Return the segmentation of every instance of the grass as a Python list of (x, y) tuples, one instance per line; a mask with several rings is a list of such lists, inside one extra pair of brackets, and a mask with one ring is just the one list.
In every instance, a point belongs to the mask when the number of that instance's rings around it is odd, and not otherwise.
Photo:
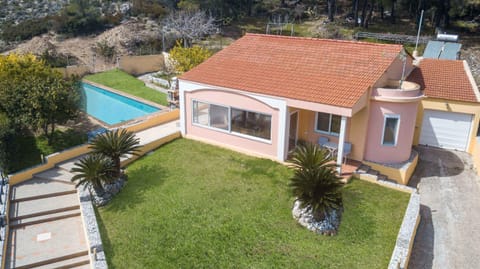
[(386, 268), (390, 259), (409, 196), (407, 194), (355, 179), (345, 187), (344, 197), (345, 211), (338, 235), (331, 237), (318, 235), (299, 226), (292, 217), (291, 210), (294, 199), (288, 190), (288, 179), (292, 174), (288, 168), (270, 160), (254, 158), (231, 151), (185, 139), (180, 139), (161, 147), (152, 154), (137, 161), (128, 167), (129, 184), (105, 207), (99, 208), (97, 214), (109, 268), (333, 268)]
[(87, 141), (87, 135), (70, 129), (68, 130), (56, 130), (54, 136), (53, 144), (49, 145), (44, 135), (36, 136), (29, 134), (15, 137), (14, 143), (16, 148), (10, 159), (10, 171), (15, 172), (41, 163), (41, 155), (46, 156), (56, 152), (82, 144)]
[(152, 89), (145, 86), (143, 81), (139, 80), (125, 72), (118, 69), (108, 71), (104, 72), (86, 76), (84, 78), (93, 82), (101, 84), (126, 93), (166, 106), (168, 105), (165, 94)]

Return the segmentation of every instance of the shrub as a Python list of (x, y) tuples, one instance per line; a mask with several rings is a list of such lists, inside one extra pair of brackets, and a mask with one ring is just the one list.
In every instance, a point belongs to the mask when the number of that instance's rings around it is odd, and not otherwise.
[(295, 170), (294, 174), (289, 185), (293, 193), (300, 202), (302, 207), (311, 207), (315, 219), (322, 221), (327, 213), (334, 209), (338, 209), (342, 207), (342, 189), (343, 185), (335, 170), (336, 165), (328, 156), (328, 152), (317, 145), (311, 144), (301, 145), (297, 147), (292, 156), (291, 161)]
[(177, 44), (170, 52), (170, 56), (174, 63), (177, 72), (185, 72), (189, 70), (198, 65), (210, 57), (213, 54), (209, 50), (198, 46), (194, 46), (189, 48), (183, 48), (178, 41)]

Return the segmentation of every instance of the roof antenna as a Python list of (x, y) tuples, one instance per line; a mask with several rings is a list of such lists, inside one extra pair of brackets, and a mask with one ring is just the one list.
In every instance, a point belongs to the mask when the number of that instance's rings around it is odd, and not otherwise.
[(405, 74), (407, 59), (407, 55), (404, 48), (402, 50), (399, 55), (400, 60), (403, 61), (402, 73), (401, 78), (399, 84), (399, 89), (402, 90), (403, 83), (405, 79)]
[(413, 52), (413, 57), (416, 58), (418, 57), (418, 52), (417, 50), (419, 39), (420, 34), (422, 25), (423, 19), (424, 10), (422, 8), (421, 14), (417, 36), (416, 42), (415, 44), (415, 48)]

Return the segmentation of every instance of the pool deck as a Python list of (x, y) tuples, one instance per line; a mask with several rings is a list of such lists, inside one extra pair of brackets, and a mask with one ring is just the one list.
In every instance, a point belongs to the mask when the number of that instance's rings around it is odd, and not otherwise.
[[(7, 251), (5, 268), (93, 268), (92, 258), (89, 254), (90, 247), (84, 221), (82, 217), (79, 196), (74, 184), (70, 180), (73, 175), (70, 171), (76, 161), (83, 157), (81, 156), (59, 164), (54, 168), (35, 175), (31, 179), (11, 187), (11, 193), (9, 219), (9, 240), (7, 244)], [(179, 121), (177, 120), (138, 132), (136, 136), (140, 139), (140, 145), (145, 145), (168, 136), (179, 132)]]

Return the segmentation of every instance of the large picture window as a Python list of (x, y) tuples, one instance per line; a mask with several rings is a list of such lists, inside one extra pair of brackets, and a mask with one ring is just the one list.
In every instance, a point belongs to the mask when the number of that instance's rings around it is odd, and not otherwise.
[(229, 130), (229, 118), (228, 120), (229, 111), (228, 107), (220, 106), (197, 101), (193, 101), (193, 123), (197, 124), (225, 130)]
[(230, 107), (217, 105), (193, 100), (192, 103), (192, 120), (193, 124), (200, 125), (212, 128), (224, 130), (235, 134), (244, 135), (267, 140), (271, 140), (271, 115), (264, 114)]
[(340, 131), (341, 117), (342, 116), (330, 114), (326, 113), (318, 112), (316, 114), (316, 131), (319, 132), (331, 135), (338, 135)]
[(253, 136), (265, 139), (270, 140), (271, 132), (271, 116), (269, 115), (232, 108), (231, 111), (231, 128), (232, 132), (236, 132), (242, 134)]
[(209, 126), (209, 104), (203, 103), (204, 102), (193, 101), (193, 122), (202, 125)]
[(384, 123), (384, 127), (382, 140), (382, 144), (388, 146), (395, 146), (397, 142), (398, 132), (399, 123), (400, 119), (399, 115), (386, 115), (385, 118)]

